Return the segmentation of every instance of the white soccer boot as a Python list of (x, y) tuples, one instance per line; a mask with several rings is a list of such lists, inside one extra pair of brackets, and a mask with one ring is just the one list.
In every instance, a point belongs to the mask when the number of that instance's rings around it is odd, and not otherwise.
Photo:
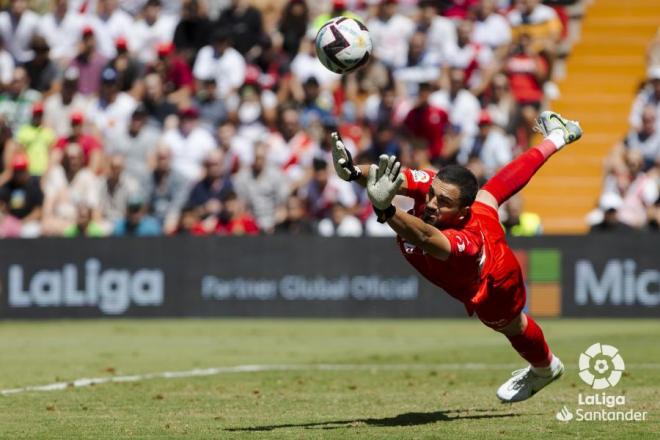
[[(566, 119), (556, 112), (548, 111), (543, 111), (537, 119), (537, 126), (539, 131), (546, 137), (557, 130), (560, 132), (565, 144), (569, 144), (576, 141), (581, 138), (583, 131), (579, 124), (579, 122)], [(559, 149), (564, 146), (561, 145), (557, 148)]]
[(499, 387), (496, 394), (499, 399), (504, 403), (511, 403), (523, 401), (529, 398), (546, 386), (560, 377), (564, 371), (564, 366), (558, 357), (554, 356), (547, 370), (547, 374), (543, 374), (543, 369), (535, 369), (531, 366), (514, 371), (511, 378)]

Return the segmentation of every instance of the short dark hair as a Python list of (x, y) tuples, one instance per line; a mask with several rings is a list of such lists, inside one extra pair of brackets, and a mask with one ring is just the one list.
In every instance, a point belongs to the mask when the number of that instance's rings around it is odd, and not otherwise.
[(469, 206), (475, 201), (476, 195), (479, 189), (478, 182), (474, 174), (468, 169), (462, 166), (456, 165), (450, 165), (440, 168), (435, 177), (443, 182), (455, 185), (459, 188), (460, 192), (459, 200), (462, 207)]

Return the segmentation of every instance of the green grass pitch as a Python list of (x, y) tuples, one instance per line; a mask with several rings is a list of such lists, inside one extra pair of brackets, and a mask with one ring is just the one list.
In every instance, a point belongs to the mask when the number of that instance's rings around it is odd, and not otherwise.
[[(127, 320), (0, 322), (0, 386), (1, 390), (92, 377), (109, 377), (247, 364), (272, 365), (346, 365), (339, 368), (226, 373), (202, 377), (158, 378), (44, 392), (30, 391), (0, 397), (0, 438), (116, 439), (121, 438), (293, 438), (297, 439), (322, 438), (463, 438), (650, 438), (660, 433), (660, 322), (656, 320), (540, 320), (551, 347), (567, 365), (566, 375), (527, 402), (511, 405), (499, 404), (494, 392), (513, 369), (524, 366), (503, 336), (490, 331), (474, 319), (454, 320), (240, 320), (236, 319), (180, 320)], [(565, 406), (574, 412), (579, 394), (595, 394), (577, 375), (578, 354), (596, 341), (618, 347), (628, 367), (619, 384), (605, 393), (626, 395), (626, 408), (649, 412), (645, 422), (559, 422), (554, 415)]]

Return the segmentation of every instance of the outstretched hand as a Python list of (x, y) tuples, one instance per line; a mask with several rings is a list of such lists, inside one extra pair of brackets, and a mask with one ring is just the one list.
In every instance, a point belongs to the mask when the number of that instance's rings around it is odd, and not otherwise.
[(372, 164), (370, 167), (367, 184), (367, 191), (369, 198), (376, 209), (384, 210), (390, 207), (393, 199), (406, 178), (400, 171), (401, 166), (395, 156), (380, 155), (379, 160), (379, 166)]
[(357, 180), (362, 175), (359, 168), (354, 165), (350, 151), (346, 148), (337, 132), (333, 132), (331, 135), (333, 143), (332, 149), (333, 163), (337, 175), (342, 179), (346, 181), (350, 181)]

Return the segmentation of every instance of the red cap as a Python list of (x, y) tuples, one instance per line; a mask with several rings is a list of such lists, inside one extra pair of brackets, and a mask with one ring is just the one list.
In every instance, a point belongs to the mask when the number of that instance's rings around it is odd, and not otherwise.
[(486, 110), (481, 110), (480, 114), (479, 115), (479, 125), (489, 125), (493, 122), (491, 117), (488, 111)]
[(127, 48), (127, 41), (125, 37), (121, 36), (115, 40), (115, 46), (117, 50), (126, 50)]
[(44, 110), (44, 106), (42, 102), (37, 102), (33, 105), (32, 110), (32, 114), (35, 115), (39, 114), (43, 114)]
[(79, 124), (83, 123), (84, 120), (84, 116), (82, 112), (78, 111), (73, 111), (70, 116), (71, 124)]
[(157, 53), (159, 57), (162, 57), (170, 55), (174, 50), (174, 45), (170, 42), (162, 42), (164, 43), (159, 43), (157, 46)]
[(197, 109), (194, 107), (189, 107), (184, 109), (179, 112), (179, 117), (181, 118), (196, 119), (199, 117), (199, 113)]
[(94, 35), (94, 31), (92, 27), (90, 25), (86, 25), (85, 27), (84, 25), (82, 32), (82, 36), (85, 37), (92, 35)]
[(23, 154), (24, 153), (20, 153), (15, 155), (12, 159), (11, 164), (12, 169), (15, 171), (23, 170), (27, 170), (28, 169), (28, 165), (29, 163), (27, 155)]

